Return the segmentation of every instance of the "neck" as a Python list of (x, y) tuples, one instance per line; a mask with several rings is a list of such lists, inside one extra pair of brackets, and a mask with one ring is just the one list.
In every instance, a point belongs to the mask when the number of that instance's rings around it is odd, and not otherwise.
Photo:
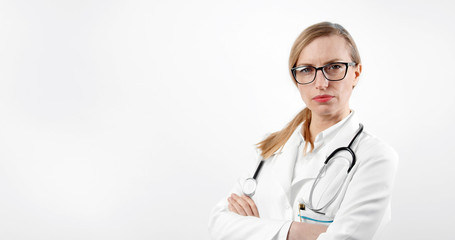
[(339, 122), (349, 115), (350, 111), (350, 109), (346, 109), (348, 110), (332, 115), (320, 115), (314, 114), (312, 111), (312, 117), (310, 127), (310, 132), (312, 141), (314, 142), (317, 135), (321, 132), (325, 130)]

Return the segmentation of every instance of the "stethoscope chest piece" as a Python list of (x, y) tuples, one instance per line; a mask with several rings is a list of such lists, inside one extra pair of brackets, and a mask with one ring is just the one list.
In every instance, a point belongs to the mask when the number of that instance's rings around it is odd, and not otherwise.
[(255, 193), (257, 186), (257, 180), (256, 180), (260, 170), (262, 167), (264, 163), (264, 160), (261, 160), (253, 176), (254, 177), (248, 178), (246, 179), (243, 184), (242, 188), (243, 194), (249, 197), (252, 197)]
[(257, 185), (257, 181), (253, 178), (247, 178), (244, 183), (243, 185), (243, 189), (242, 190), (245, 195), (249, 197), (252, 197), (255, 193)]

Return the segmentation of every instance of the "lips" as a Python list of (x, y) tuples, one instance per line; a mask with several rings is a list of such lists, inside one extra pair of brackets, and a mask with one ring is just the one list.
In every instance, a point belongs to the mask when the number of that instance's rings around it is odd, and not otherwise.
[(315, 97), (314, 96), (313, 100), (319, 102), (327, 102), (331, 100), (334, 96), (328, 95), (319, 95)]

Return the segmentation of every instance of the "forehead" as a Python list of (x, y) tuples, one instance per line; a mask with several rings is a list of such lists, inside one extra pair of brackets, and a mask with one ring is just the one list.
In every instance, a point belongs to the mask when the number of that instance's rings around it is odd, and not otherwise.
[(320, 37), (314, 40), (303, 49), (300, 54), (296, 65), (313, 65), (320, 66), (332, 61), (351, 61), (350, 50), (348, 45), (346, 41), (343, 37), (336, 35)]

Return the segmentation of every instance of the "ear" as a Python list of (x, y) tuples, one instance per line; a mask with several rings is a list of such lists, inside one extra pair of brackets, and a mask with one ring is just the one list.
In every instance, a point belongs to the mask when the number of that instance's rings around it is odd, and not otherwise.
[(362, 71), (362, 66), (363, 65), (359, 64), (355, 67), (355, 73), (354, 71), (355, 77), (353, 83), (353, 88), (357, 85), (359, 80), (360, 80), (360, 76)]

